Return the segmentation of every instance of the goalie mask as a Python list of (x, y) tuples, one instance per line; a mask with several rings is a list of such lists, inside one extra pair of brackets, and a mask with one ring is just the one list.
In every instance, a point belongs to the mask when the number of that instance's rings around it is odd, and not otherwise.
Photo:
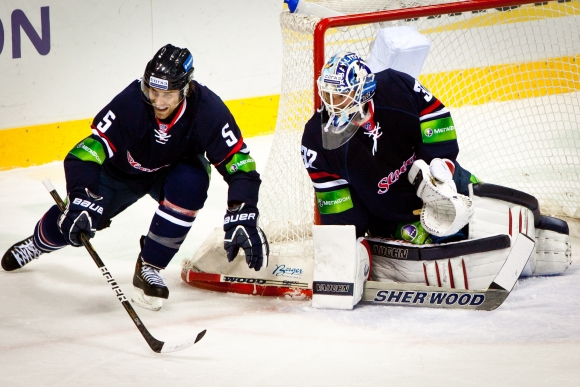
[(180, 94), (179, 102), (189, 95), (190, 89), (190, 83), (193, 79), (193, 57), (187, 48), (181, 48), (168, 44), (160, 49), (148, 63), (145, 69), (141, 84), (143, 95), (147, 102), (151, 103), (150, 94), (150, 87), (164, 91), (179, 90)]
[(329, 116), (323, 114), (322, 133), (323, 145), (324, 149), (335, 149), (349, 141), (359, 128), (362, 122), (365, 122), (369, 113), (366, 104), (373, 97), (376, 87), (375, 77), (361, 57), (351, 52), (341, 52), (332, 57), (323, 68), (320, 76), (317, 81), (319, 95)]

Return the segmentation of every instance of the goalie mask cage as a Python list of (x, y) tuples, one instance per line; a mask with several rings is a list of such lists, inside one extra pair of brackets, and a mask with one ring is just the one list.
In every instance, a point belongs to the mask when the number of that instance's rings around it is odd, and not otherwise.
[(324, 63), (337, 51), (353, 51), (367, 59), (378, 29), (391, 26), (413, 26), (431, 42), (431, 47), (419, 78), (420, 82), (450, 109), (457, 130), (460, 149), (458, 162), (481, 180), (521, 190), (538, 197), (543, 214), (579, 218), (580, 174), (580, 81), (579, 77), (580, 41), (578, 22), (580, 11), (580, 0), (562, 0), (545, 2), (482, 0), (455, 2), (420, 0), (375, 1), (371, 0), (311, 1), (346, 15), (325, 19), (283, 11), (280, 17), (283, 41), (283, 63), (280, 104), (275, 133), (260, 192), (261, 224), (270, 240), (272, 255), (296, 254), (312, 257), (311, 231), (314, 215), (314, 194), (311, 182), (305, 170), (300, 150), (301, 137), (305, 124), (319, 105), (315, 81)]

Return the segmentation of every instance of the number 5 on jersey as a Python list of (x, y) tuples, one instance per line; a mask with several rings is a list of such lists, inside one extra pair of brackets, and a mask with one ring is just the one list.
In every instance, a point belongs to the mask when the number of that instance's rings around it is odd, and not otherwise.
[(112, 122), (116, 117), (114, 113), (110, 110), (109, 110), (104, 117), (102, 121), (98, 123), (97, 128), (103, 133), (107, 131), (112, 124)]
[(234, 134), (231, 130), (228, 130), (229, 126), (229, 123), (225, 123), (227, 124), (222, 128), (222, 137), (226, 140), (226, 144), (230, 147), (231, 147), (237, 143), (238, 141)]

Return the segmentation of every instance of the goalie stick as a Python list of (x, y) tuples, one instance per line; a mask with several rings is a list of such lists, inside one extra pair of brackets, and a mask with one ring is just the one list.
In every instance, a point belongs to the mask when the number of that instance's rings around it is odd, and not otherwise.
[[(507, 298), (515, 286), (516, 282), (533, 251), (535, 243), (532, 239), (523, 234), (519, 234), (504, 264), (489, 287), (484, 290), (466, 290), (392, 282), (366, 281), (361, 302), (382, 305), (414, 306), (419, 307), (465, 309), (492, 311), (499, 307)], [(188, 283), (203, 282), (211, 283), (248, 284), (272, 288), (281, 287), (293, 287), (297, 290), (307, 291), (305, 283), (292, 283), (292, 281), (278, 281), (250, 278), (227, 276), (218, 274), (202, 273), (189, 270), (181, 275)], [(324, 288), (325, 293), (330, 289)]]
[[(117, 298), (122, 304), (136, 326), (152, 350), (157, 353), (166, 353), (178, 351), (187, 348), (196, 343), (204, 337), (206, 330), (199, 332), (196, 336), (181, 342), (166, 342), (158, 340), (152, 336), (140, 319), (121, 289), (110, 273), (92, 245), (82, 232), (80, 238), (81, 242), (88, 252), (106, 280), (111, 286)], [(65, 204), (52, 184), (49, 179), (45, 179), (43, 183), (55, 201), (62, 213), (65, 209)]]

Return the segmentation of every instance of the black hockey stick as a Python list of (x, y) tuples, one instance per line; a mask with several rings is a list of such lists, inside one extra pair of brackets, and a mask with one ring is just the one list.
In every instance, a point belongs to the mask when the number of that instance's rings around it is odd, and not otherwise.
[[(136, 326), (152, 350), (157, 353), (165, 353), (178, 351), (187, 348), (196, 343), (204, 337), (206, 330), (199, 332), (196, 337), (182, 342), (166, 342), (155, 339), (146, 328), (119, 286), (110, 273), (92, 245), (90, 243), (85, 234), (81, 233), (80, 238), (82, 243), (105, 278), (108, 283), (110, 284), (118, 299), (122, 304)], [(43, 183), (55, 201), (62, 213), (65, 209), (65, 204), (51, 183), (49, 179), (45, 179)]]

